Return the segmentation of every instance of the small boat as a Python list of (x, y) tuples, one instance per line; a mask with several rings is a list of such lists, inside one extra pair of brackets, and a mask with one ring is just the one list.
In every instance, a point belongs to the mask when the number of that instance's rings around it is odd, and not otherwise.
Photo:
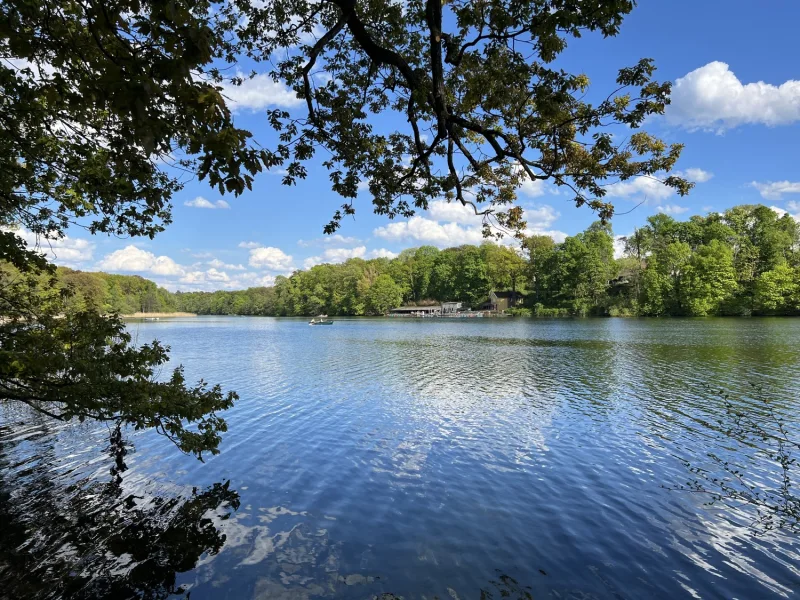
[(309, 325), (332, 325), (334, 321), (327, 318), (327, 315), (320, 315), (317, 317), (310, 320)]

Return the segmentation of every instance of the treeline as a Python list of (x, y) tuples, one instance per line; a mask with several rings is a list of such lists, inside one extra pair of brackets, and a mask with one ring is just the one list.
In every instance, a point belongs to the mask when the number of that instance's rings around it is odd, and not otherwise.
[(476, 308), (486, 301), (491, 290), (515, 290), (522, 301), (512, 313), (542, 316), (583, 315), (640, 316), (768, 315), (800, 315), (800, 225), (788, 214), (781, 216), (764, 205), (745, 205), (705, 216), (694, 216), (682, 222), (661, 213), (652, 217), (631, 235), (616, 242), (624, 245), (624, 257), (615, 258), (615, 236), (609, 226), (598, 223), (558, 244), (546, 235), (525, 238), (520, 252), (490, 243), (439, 250), (431, 245), (404, 250), (396, 259), (353, 259), (341, 264), (324, 264), (277, 279), (273, 286), (234, 291), (172, 293), (141, 277), (82, 272), (60, 267), (56, 273), (61, 285), (75, 291), (69, 302), (111, 313), (184, 311), (205, 314), (289, 316), (330, 315), (381, 315), (397, 305), (457, 301)]
[(105, 313), (129, 314), (139, 312), (176, 312), (176, 303), (174, 295), (167, 290), (159, 287), (153, 282), (139, 276), (120, 275), (97, 272), (86, 272), (61, 267), (57, 268), (57, 276), (62, 285), (72, 288), (75, 292), (75, 302), (81, 303), (88, 308), (93, 308)]
[(201, 314), (229, 314), (289, 316), (382, 314), (400, 304), (458, 300), (477, 308), (492, 290), (516, 290), (525, 298), (521, 308), (514, 309), (515, 314), (554, 315), (667, 316), (746, 315), (800, 315), (800, 225), (788, 214), (780, 216), (768, 206), (744, 205), (706, 216), (694, 216), (682, 223), (663, 213), (650, 217), (645, 225), (617, 243), (624, 243), (624, 257), (615, 258), (615, 238), (610, 227), (596, 222), (585, 231), (556, 244), (548, 235), (525, 238), (521, 253), (489, 243), (441, 250), (428, 246), (405, 250), (396, 259), (352, 260), (336, 265), (321, 265), (277, 279), (274, 286), (234, 292), (175, 293), (176, 309)]
[(615, 314), (614, 309), (630, 314), (703, 316), (708, 315), (800, 315), (800, 224), (789, 214), (778, 215), (772, 208), (761, 205), (744, 205), (704, 217), (695, 216), (682, 223), (664, 215), (649, 217), (647, 226), (638, 230), (626, 240), (625, 258), (617, 262), (619, 278), (609, 289), (609, 314)]
[[(139, 276), (109, 274), (101, 272), (90, 272), (78, 271), (59, 266), (55, 271), (56, 287), (72, 291), (65, 299), (71, 309), (92, 309), (104, 313), (129, 314), (139, 312), (176, 312), (176, 297), (167, 290), (159, 287), (153, 282)], [(0, 267), (0, 281), (18, 276), (18, 272), (9, 263), (2, 263)], [(42, 281), (49, 279), (50, 275), (42, 273)], [(43, 285), (43, 289), (50, 287)]]
[(527, 302), (535, 315), (555, 310), (580, 315), (590, 314), (619, 316), (800, 315), (800, 224), (787, 214), (780, 216), (771, 208), (760, 205), (744, 205), (706, 216), (694, 216), (682, 223), (663, 213), (647, 218), (647, 224), (624, 239), (624, 257), (613, 261), (613, 237), (610, 230), (598, 224), (560, 244), (554, 244), (550, 237), (536, 236), (524, 240), (529, 262), (528, 278), (533, 293)]
[(277, 277), (274, 286), (267, 288), (253, 288), (241, 291), (175, 293), (177, 310), (202, 314), (219, 314), (305, 316), (323, 313), (331, 315), (380, 315), (403, 303), (424, 303), (459, 300), (475, 307), (485, 300), (492, 289), (511, 289), (524, 284), (527, 262), (514, 250), (488, 243), (478, 247), (468, 245), (443, 250), (430, 246), (408, 249), (393, 259), (380, 258), (369, 260), (351, 259), (341, 264), (323, 264), (287, 277)]

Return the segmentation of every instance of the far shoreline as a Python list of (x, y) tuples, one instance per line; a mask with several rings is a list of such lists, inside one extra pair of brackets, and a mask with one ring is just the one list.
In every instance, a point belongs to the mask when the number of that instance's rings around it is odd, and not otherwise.
[(119, 317), (125, 319), (134, 319), (157, 318), (184, 317), (197, 317), (197, 313), (181, 312), (154, 312), (150, 313), (140, 312), (125, 314), (120, 314)]

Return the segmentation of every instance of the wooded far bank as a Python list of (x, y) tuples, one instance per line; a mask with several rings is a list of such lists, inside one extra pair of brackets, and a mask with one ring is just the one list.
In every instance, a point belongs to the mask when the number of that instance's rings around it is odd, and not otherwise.
[[(661, 213), (648, 218), (646, 225), (616, 243), (624, 246), (623, 257), (615, 258), (615, 237), (610, 227), (596, 222), (583, 232), (557, 244), (548, 236), (525, 237), (521, 252), (493, 244), (467, 245), (441, 250), (431, 246), (406, 249), (393, 259), (352, 259), (340, 264), (325, 264), (277, 278), (273, 286), (230, 291), (172, 293), (139, 276), (114, 275), (58, 269), (59, 283), (76, 291), (68, 301), (76, 308), (83, 306), (124, 314), (146, 312), (281, 316), (336, 315), (381, 315), (402, 304), (460, 301), (475, 308), (483, 304), (491, 291), (514, 290), (520, 294), (520, 307), (511, 310), (512, 314), (543, 316), (615, 316), (800, 315), (800, 225), (788, 214), (780, 216), (770, 207), (745, 205), (681, 222)], [(12, 268), (4, 266), (5, 276), (9, 276)]]

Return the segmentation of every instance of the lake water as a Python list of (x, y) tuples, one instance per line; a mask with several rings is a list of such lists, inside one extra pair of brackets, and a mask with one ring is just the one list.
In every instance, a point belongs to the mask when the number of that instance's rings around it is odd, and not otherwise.
[[(175, 583), (191, 590), (191, 599), (374, 597), (435, 598), (551, 598), (592, 599), (793, 597), (800, 589), (800, 549), (786, 534), (753, 535), (747, 511), (704, 506), (705, 496), (668, 489), (688, 480), (682, 457), (702, 463), (716, 440), (704, 422), (724, 417), (721, 401), (705, 387), (726, 389), (738, 403), (755, 402), (750, 382), (768, 387), (778, 411), (796, 425), (800, 383), (800, 319), (662, 320), (468, 320), (338, 319), (332, 327), (309, 327), (304, 319), (201, 317), (129, 325), (141, 342), (157, 338), (172, 348), (173, 362), (185, 365), (188, 380), (204, 379), (240, 393), (239, 403), (225, 414), (229, 427), (219, 454), (203, 463), (184, 456), (154, 432), (136, 432), (121, 487), (144, 503), (158, 494), (187, 494), (227, 480), (241, 502), (228, 518), (208, 521), (226, 538), (196, 560), (171, 551), (157, 562), (178, 573)], [(109, 480), (106, 427), (55, 427), (40, 419), (21, 426), (19, 414), (0, 412), (2, 493), (0, 515), (47, 515), (47, 507), (73, 497), (75, 513), (92, 510), (91, 482)], [(141, 549), (115, 553), (118, 572), (150, 557)], [(769, 476), (762, 460), (749, 457), (756, 475)]]

